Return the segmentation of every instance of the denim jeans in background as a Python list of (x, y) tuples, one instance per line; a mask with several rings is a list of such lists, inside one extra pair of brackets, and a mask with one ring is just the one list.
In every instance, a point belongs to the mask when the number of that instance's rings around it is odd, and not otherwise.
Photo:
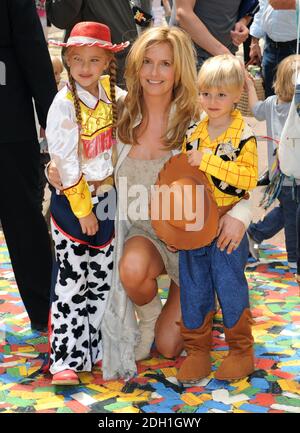
[(284, 43), (279, 43), (273, 42), (267, 35), (266, 38), (263, 54), (262, 65), (262, 73), (264, 78), (265, 94), (266, 98), (274, 94), (273, 86), (272, 87), (276, 72), (277, 67), (280, 62), (289, 55), (296, 54), (296, 40)]
[[(297, 259), (297, 237), (299, 237), (300, 224), (299, 222), (298, 235), (297, 234), (297, 207), (299, 207), (300, 199), (300, 184), (294, 188), (294, 198), (293, 195), (293, 187), (287, 186), (283, 186), (278, 198), (281, 205), (273, 209), (260, 221), (256, 223), (251, 223), (248, 229), (249, 235), (259, 244), (275, 235), (283, 228), (285, 232), (285, 239), (288, 262), (296, 263)], [(298, 211), (298, 218), (300, 215), (300, 211)]]

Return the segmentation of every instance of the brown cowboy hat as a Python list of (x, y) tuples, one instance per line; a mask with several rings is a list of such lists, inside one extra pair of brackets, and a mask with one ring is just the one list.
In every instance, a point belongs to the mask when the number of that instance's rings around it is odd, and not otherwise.
[(208, 180), (205, 174), (196, 167), (192, 167), (188, 162), (186, 154), (179, 154), (169, 159), (165, 164), (159, 174), (155, 185), (152, 191), (150, 207), (152, 227), (159, 238), (168, 245), (183, 250), (187, 250), (199, 248), (210, 244), (217, 234), (219, 216), (217, 204)]

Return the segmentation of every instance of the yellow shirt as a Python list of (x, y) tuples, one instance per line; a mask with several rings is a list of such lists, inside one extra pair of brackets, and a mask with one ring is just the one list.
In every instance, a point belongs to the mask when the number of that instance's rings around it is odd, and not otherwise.
[(255, 188), (257, 183), (258, 171), (257, 145), (256, 140), (251, 130), (242, 117), (241, 113), (236, 109), (232, 114), (232, 122), (228, 129), (214, 140), (211, 141), (208, 131), (208, 117), (196, 124), (184, 141), (182, 149), (184, 153), (188, 150), (192, 149), (196, 149), (204, 153), (203, 154), (199, 169), (206, 173), (212, 188), (218, 206), (226, 206), (237, 202), (244, 196), (246, 192)]

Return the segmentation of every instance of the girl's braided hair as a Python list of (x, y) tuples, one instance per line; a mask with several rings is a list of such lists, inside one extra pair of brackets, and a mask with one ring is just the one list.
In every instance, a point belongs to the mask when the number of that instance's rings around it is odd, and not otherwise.
[(116, 126), (118, 113), (117, 112), (116, 92), (117, 72), (117, 63), (115, 57), (113, 56), (110, 60), (108, 71), (110, 78), (110, 90), (112, 105), (112, 137), (116, 139)]
[(69, 67), (67, 70), (68, 74), (68, 78), (74, 102), (75, 111), (77, 123), (79, 127), (79, 130), (81, 130), (82, 122), (81, 112), (79, 98), (78, 96), (74, 78), (72, 76), (70, 73)]

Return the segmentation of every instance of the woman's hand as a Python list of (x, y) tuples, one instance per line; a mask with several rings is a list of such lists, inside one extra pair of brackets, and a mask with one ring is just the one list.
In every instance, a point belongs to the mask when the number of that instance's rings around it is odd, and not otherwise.
[(97, 219), (93, 212), (91, 212), (88, 216), (81, 218), (79, 218), (79, 220), (83, 234), (88, 234), (86, 235), (92, 236), (96, 234), (99, 228), (98, 220)]
[(63, 190), (63, 186), (61, 182), (61, 180), (58, 169), (57, 168), (54, 161), (51, 161), (48, 167), (47, 168), (48, 178), (49, 182), (52, 186), (58, 190)]
[(226, 214), (221, 217), (219, 222), (217, 246), (222, 251), (227, 248), (227, 253), (230, 254), (237, 249), (246, 231), (244, 224), (239, 220), (227, 214)]
[(166, 246), (169, 251), (174, 253), (178, 251), (179, 250), (174, 247), (167, 245)]
[(249, 64), (256, 65), (261, 65), (262, 57), (261, 49), (258, 40), (253, 40), (253, 37), (252, 40), (250, 47), (249, 58), (250, 58), (249, 61), (246, 66), (251, 65)]

